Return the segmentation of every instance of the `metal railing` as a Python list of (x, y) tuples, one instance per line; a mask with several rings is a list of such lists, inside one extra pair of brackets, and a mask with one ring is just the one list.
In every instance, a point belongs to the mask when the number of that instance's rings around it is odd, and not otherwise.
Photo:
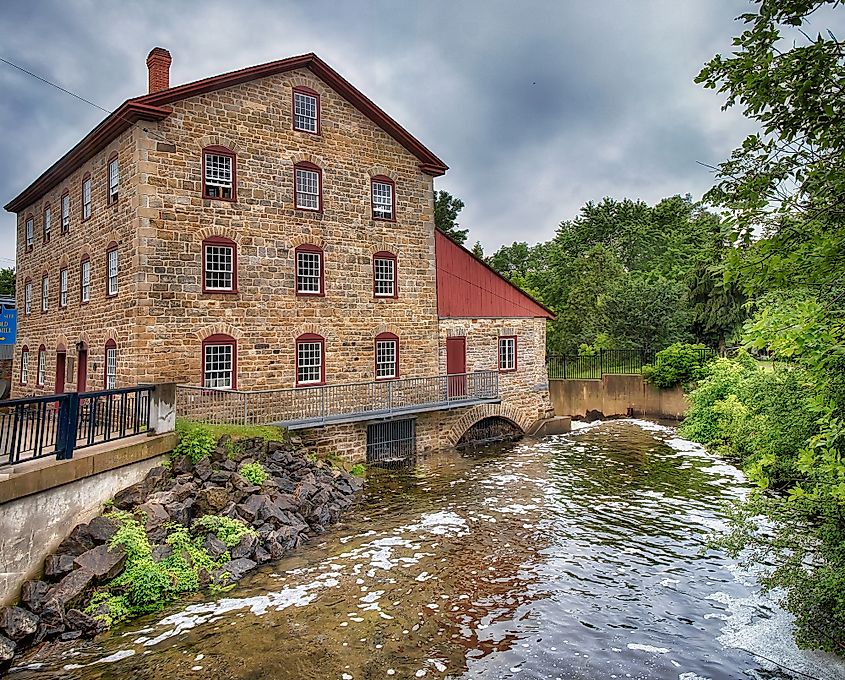
[(150, 398), (154, 386), (140, 386), (79, 394), (70, 393), (0, 401), (0, 466), (10, 465), (49, 456), (60, 460), (72, 458), (74, 450), (147, 432), (149, 426)]
[(459, 406), (464, 404), (499, 399), (498, 371), (482, 371), (473, 373), (320, 386), (249, 391), (215, 389), (185, 385), (177, 386), (176, 412), (178, 417), (211, 424), (278, 425), (289, 427), (316, 426), (325, 424), (399, 415)]
[[(626, 350), (608, 349), (594, 354), (560, 355), (547, 356), (546, 363), (549, 380), (576, 379), (600, 379), (605, 375), (634, 375), (642, 373), (643, 366), (660, 362), (657, 352), (652, 350)], [(703, 364), (719, 355), (714, 349), (697, 348), (699, 362)]]

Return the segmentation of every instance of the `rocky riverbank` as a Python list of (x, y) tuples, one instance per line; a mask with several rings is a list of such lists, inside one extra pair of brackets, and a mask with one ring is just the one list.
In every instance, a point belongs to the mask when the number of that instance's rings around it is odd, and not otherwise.
[(229, 586), (261, 564), (276, 560), (338, 520), (364, 485), (361, 479), (302, 450), (296, 438), (285, 437), (284, 441), (244, 440), (236, 442), (223, 436), (210, 451), (181, 455), (151, 470), (144, 480), (119, 492), (104, 514), (74, 528), (52, 556), (46, 557), (42, 579), (23, 583), (18, 605), (0, 609), (0, 673), (7, 668), (14, 656), (29, 647), (50, 640), (68, 641), (95, 635), (111, 625), (141, 613), (155, 610), (184, 593)]

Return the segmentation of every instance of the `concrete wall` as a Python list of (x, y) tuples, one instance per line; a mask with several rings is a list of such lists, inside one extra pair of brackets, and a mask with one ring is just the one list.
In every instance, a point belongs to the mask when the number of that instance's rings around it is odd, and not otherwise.
[(585, 417), (591, 412), (597, 413), (604, 417), (634, 415), (639, 416), (647, 416), (679, 420), (683, 418), (689, 404), (681, 388), (659, 389), (645, 382), (641, 375), (606, 375), (600, 380), (550, 380), (550, 392), (555, 414), (560, 416)]
[(162, 454), (172, 449), (176, 435), (169, 434), (150, 437), (143, 435), (107, 445), (101, 445), (76, 454), (72, 460), (58, 462), (52, 459), (16, 466), (15, 471), (0, 480), (0, 604), (9, 604), (17, 599), (22, 581), (40, 576), (44, 559), (56, 549), (60, 543), (77, 524), (88, 521), (101, 512), (103, 503), (120, 490), (143, 479), (148, 470), (160, 462)]

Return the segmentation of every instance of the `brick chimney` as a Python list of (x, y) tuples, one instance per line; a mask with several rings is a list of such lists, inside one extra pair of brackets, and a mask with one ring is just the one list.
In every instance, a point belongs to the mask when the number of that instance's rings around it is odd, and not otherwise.
[(149, 94), (170, 88), (169, 87), (169, 72), (172, 58), (168, 50), (158, 47), (152, 49), (147, 58), (146, 63), (148, 67), (149, 83)]

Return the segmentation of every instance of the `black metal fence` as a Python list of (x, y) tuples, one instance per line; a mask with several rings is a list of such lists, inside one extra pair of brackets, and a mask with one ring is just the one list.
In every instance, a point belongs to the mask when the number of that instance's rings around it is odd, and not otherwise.
[[(638, 349), (630, 350), (610, 349), (591, 354), (563, 355), (547, 356), (546, 363), (549, 380), (576, 379), (601, 379), (603, 375), (624, 374), (636, 375), (642, 373), (643, 366), (650, 364), (659, 364), (660, 360), (655, 351)], [(702, 365), (719, 355), (715, 350), (707, 348), (695, 349)]]
[(152, 386), (139, 386), (79, 394), (71, 393), (0, 401), (0, 466), (10, 465), (49, 456), (60, 460), (72, 458), (74, 450), (142, 433), (148, 430)]

